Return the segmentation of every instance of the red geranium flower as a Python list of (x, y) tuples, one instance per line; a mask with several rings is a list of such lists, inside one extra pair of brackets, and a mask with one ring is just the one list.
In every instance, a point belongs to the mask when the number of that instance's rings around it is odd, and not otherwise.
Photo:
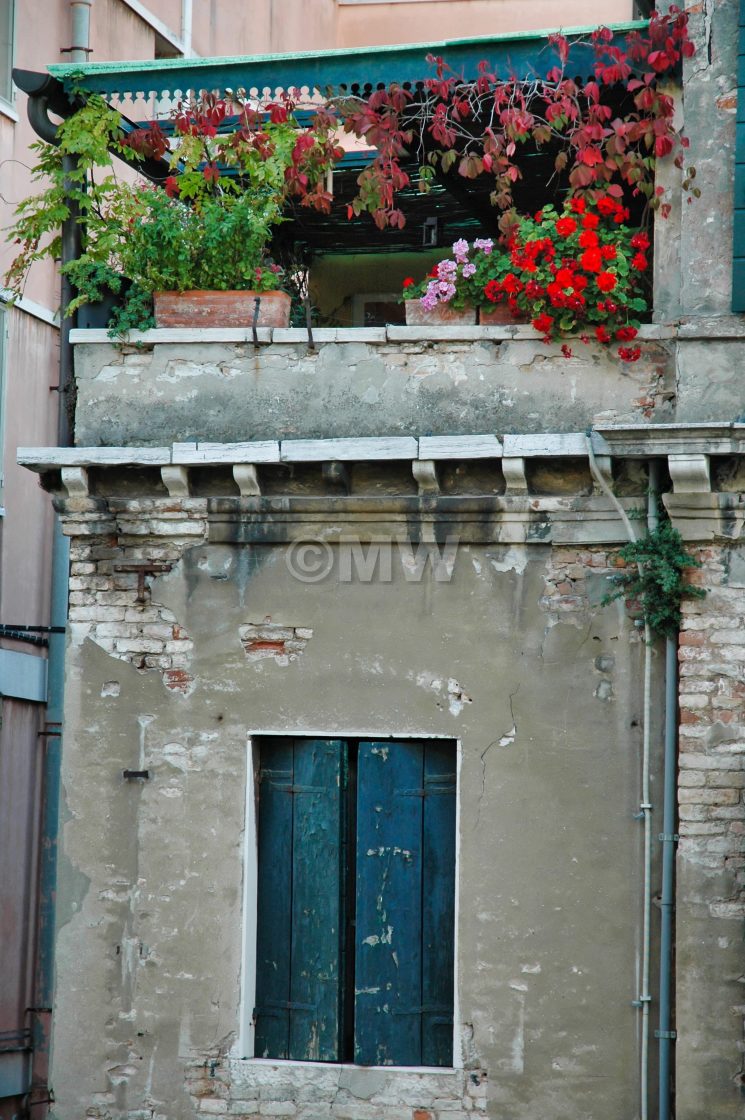
[(598, 199), (596, 203), (597, 208), (600, 214), (604, 216), (609, 216), (615, 214), (619, 208), (618, 204), (612, 199), (606, 196)]
[(600, 252), (597, 248), (589, 248), (581, 255), (580, 262), (581, 267), (587, 272), (600, 272), (602, 268), (602, 260)]
[(637, 252), (630, 263), (635, 270), (642, 271), (648, 267), (648, 261), (642, 252)]
[(616, 330), (616, 338), (620, 341), (631, 341), (636, 337), (638, 332), (636, 328), (632, 326), (622, 326)]
[(617, 255), (617, 251), (615, 245), (605, 245), (600, 248), (601, 255), (604, 260), (614, 260)]
[(564, 306), (565, 300), (565, 295), (560, 285), (555, 281), (548, 284), (546, 290), (553, 307), (560, 307)]
[(410, 287), (416, 283), (413, 277), (406, 277), (403, 281), (403, 288), (406, 289)]
[(586, 204), (585, 199), (581, 197), (574, 197), (569, 200), (569, 204), (572, 211), (577, 214), (581, 214), (585, 212)]
[(639, 232), (631, 238), (630, 243), (633, 248), (644, 252), (649, 248), (650, 244), (649, 239), (645, 233)]
[(570, 347), (566, 344), (562, 344), (561, 349), (562, 355), (567, 359), (572, 357), (572, 351)]
[(556, 231), (559, 236), (564, 237), (568, 237), (577, 230), (577, 222), (571, 217), (566, 216), (557, 220), (556, 225)]
[(598, 246), (599, 241), (597, 233), (591, 230), (585, 230), (580, 234), (579, 241), (579, 245), (585, 249), (594, 248)]
[(557, 270), (555, 279), (557, 284), (563, 289), (574, 287), (574, 273), (569, 269), (564, 267)]
[(554, 322), (553, 317), (544, 312), (532, 320), (533, 327), (542, 334), (548, 334), (552, 329)]
[(612, 273), (605, 271), (598, 274), (596, 281), (599, 289), (604, 292), (612, 291), (617, 285), (617, 277)]
[(502, 282), (502, 290), (510, 295), (514, 295), (518, 293), (523, 289), (524, 285), (514, 273), (511, 272), (506, 274)]
[(503, 298), (504, 293), (499, 282), (495, 280), (489, 280), (484, 288), (484, 293), (487, 299), (495, 303), (500, 302)]
[(604, 325), (600, 325), (595, 328), (595, 335), (598, 342), (606, 344), (610, 342), (611, 338), (607, 329)]
[(599, 216), (587, 212), (582, 219), (582, 227), (586, 230), (596, 230), (599, 224)]
[(628, 348), (624, 347), (618, 347), (618, 355), (624, 362), (635, 362), (641, 357), (641, 347)]

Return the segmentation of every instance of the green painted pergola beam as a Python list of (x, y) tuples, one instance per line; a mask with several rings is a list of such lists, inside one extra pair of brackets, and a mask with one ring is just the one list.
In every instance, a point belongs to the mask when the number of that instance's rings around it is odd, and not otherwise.
[[(114, 95), (155, 95), (192, 90), (270, 89), (304, 87), (321, 91), (357, 85), (414, 82), (433, 76), (433, 68), (426, 60), (427, 55), (443, 56), (452, 69), (470, 79), (477, 76), (477, 64), (485, 59), (500, 78), (542, 76), (557, 65), (557, 55), (548, 42), (550, 30), (527, 34), (521, 33), (429, 43), (330, 50), (312, 52), (220, 58), (185, 58), (123, 62), (50, 64), (48, 71), (68, 87), (76, 80), (86, 89), (110, 97)], [(587, 40), (594, 28), (584, 27), (561, 30), (575, 45), (572, 55), (572, 75), (589, 75), (594, 53)], [(628, 32), (645, 30), (647, 20), (611, 25), (615, 42), (620, 45)]]

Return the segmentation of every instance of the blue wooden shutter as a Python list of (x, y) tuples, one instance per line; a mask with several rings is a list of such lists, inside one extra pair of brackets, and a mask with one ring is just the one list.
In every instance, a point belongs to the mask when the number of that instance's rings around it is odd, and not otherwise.
[(293, 747), (291, 741), (282, 740), (261, 751), (260, 794), (258, 823), (257, 962), (255, 1055), (262, 1057), (285, 1058), (289, 1056), (290, 958), (291, 942), (293, 810), (292, 799), (293, 767)]
[(335, 1061), (340, 1059), (340, 942), (343, 928), (342, 883), (342, 805), (346, 744), (336, 740), (281, 740), (263, 746), (259, 806), (259, 857), (257, 947), (256, 1056), (305, 1060)]
[(434, 743), (364, 742), (359, 746), (356, 867), (357, 887), (355, 1022), (355, 1062), (377, 1065), (448, 1065), (452, 1063), (455, 771), (453, 748)]

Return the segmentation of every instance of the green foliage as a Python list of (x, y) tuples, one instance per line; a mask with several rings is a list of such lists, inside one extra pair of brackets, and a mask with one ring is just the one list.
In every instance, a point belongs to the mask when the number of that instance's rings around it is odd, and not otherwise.
[(87, 255), (69, 262), (61, 270), (69, 279), (77, 293), (68, 306), (66, 314), (70, 315), (77, 309), (87, 303), (94, 303), (102, 300), (111, 293), (119, 296), (125, 283), (125, 278), (121, 273), (110, 266), (107, 261), (101, 261)]
[(114, 307), (109, 323), (109, 336), (113, 338), (124, 337), (131, 330), (145, 331), (156, 326), (153, 314), (152, 294), (137, 284), (132, 284), (128, 291), (122, 304)]
[(655, 634), (673, 636), (677, 633), (681, 620), (681, 602), (685, 595), (700, 599), (706, 595), (705, 589), (686, 582), (684, 574), (687, 569), (700, 568), (702, 564), (686, 550), (680, 534), (666, 517), (654, 531), (648, 532), (643, 538), (620, 549), (620, 557), (631, 566), (613, 579), (618, 588), (602, 600), (602, 606), (621, 598), (638, 599), (641, 603), (645, 620)]
[(111, 153), (121, 150), (122, 131), (119, 114), (109, 108), (101, 97), (92, 97), (58, 127), (58, 147), (38, 140), (30, 147), (38, 158), (32, 172), (33, 181), (45, 184), (41, 191), (23, 200), (15, 210), (15, 222), (8, 232), (8, 240), (20, 247), (5, 277), (5, 283), (16, 298), (21, 296), (30, 266), (37, 260), (59, 258), (61, 254), (61, 225), (71, 218), (86, 228), (84, 254), (90, 262), (106, 263), (118, 240), (118, 231), (110, 227), (106, 215), (107, 206), (112, 193), (119, 185), (111, 167)]
[[(238, 93), (227, 102), (210, 95), (179, 105), (173, 115), (174, 136), (168, 137), (157, 122), (124, 135), (120, 118), (101, 98), (74, 91), (81, 107), (58, 128), (58, 145), (36, 143), (32, 147), (38, 158), (32, 176), (45, 187), (20, 205), (8, 237), (19, 248), (4, 281), (16, 297), (21, 296), (30, 266), (36, 261), (61, 257), (61, 225), (70, 219), (82, 225), (83, 244), (80, 259), (65, 264), (65, 271), (77, 293), (63, 312), (68, 316), (85, 303), (100, 300), (107, 291), (125, 294), (125, 305), (116, 313), (115, 330), (151, 325), (150, 293), (156, 290), (239, 289), (273, 290), (282, 285), (283, 271), (266, 257), (267, 246), (289, 197), (299, 197), (301, 205), (329, 210), (332, 198), (325, 188), (327, 170), (344, 152), (333, 143), (333, 116), (319, 112), (308, 129), (301, 127), (292, 115), (293, 102), (267, 105), (266, 114), (255, 109)], [(165, 190), (142, 181), (116, 177), (111, 163), (112, 155), (124, 156), (131, 162), (150, 157), (166, 163)], [(221, 127), (232, 113), (239, 114), (233, 128)], [(133, 284), (125, 293), (124, 277)]]
[(149, 291), (206, 289), (215, 290), (277, 289), (281, 280), (281, 270), (265, 262), (266, 247), (273, 226), (282, 219), (278, 200), (266, 200), (260, 205), (251, 193), (233, 193), (217, 197), (206, 195), (193, 205), (187, 205), (178, 198), (171, 198), (157, 188), (144, 188), (129, 199), (124, 225), (128, 232), (119, 249), (121, 267), (126, 275), (136, 278), (141, 287)]

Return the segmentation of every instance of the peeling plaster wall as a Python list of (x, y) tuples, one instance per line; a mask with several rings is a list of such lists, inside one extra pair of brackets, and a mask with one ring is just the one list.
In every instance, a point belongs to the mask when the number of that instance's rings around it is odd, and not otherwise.
[(575, 358), (563, 359), (557, 347), (545, 347), (539, 340), (455, 341), (368, 342), (320, 342), (315, 353), (304, 344), (275, 343), (255, 349), (249, 344), (163, 342), (136, 348), (94, 343), (76, 347), (77, 406), (76, 443), (81, 446), (147, 444), (203, 439), (224, 442), (301, 436), (315, 438), (421, 433), (450, 434), (490, 431), (546, 432), (545, 404), (551, 401), (550, 431), (582, 431), (591, 423), (675, 419), (670, 402), (674, 394), (675, 367), (665, 342), (646, 342), (643, 361), (626, 366), (593, 348), (578, 346)]
[[(159, 531), (136, 535), (133, 515), (118, 537), (93, 520), (73, 544), (75, 578), (90, 585), (93, 602), (75, 605), (68, 662), (54, 1080), (57, 1120), (97, 1117), (297, 1116), (304, 1120), (429, 1120), (473, 1114), (532, 1118), (594, 1116), (599, 1098), (607, 1116), (634, 1116), (637, 1094), (637, 991), (641, 827), (632, 817), (638, 803), (641, 641), (620, 607), (598, 608), (611, 558), (605, 549), (462, 545), (449, 581), (409, 582), (394, 557), (391, 582), (341, 580), (337, 569), (313, 585), (294, 579), (285, 546), (214, 544), (179, 536), (170, 571), (147, 579), (147, 604), (138, 606), (136, 585), (113, 590), (115, 564), (135, 558), (162, 557), (167, 522), (140, 511)], [(258, 732), (443, 736), (461, 741), (457, 997), (465, 1072), (401, 1073), (256, 1063), (235, 1058), (240, 1008), (244, 819), (249, 735)], [(190, 690), (171, 688), (155, 653), (127, 652), (124, 634), (102, 636), (96, 616), (114, 593), (136, 644), (136, 612), (156, 606), (190, 636)], [(301, 647), (257, 655), (256, 642), (301, 643)], [(150, 781), (123, 781), (123, 769), (149, 769)], [(194, 501), (180, 519), (202, 525)]]

